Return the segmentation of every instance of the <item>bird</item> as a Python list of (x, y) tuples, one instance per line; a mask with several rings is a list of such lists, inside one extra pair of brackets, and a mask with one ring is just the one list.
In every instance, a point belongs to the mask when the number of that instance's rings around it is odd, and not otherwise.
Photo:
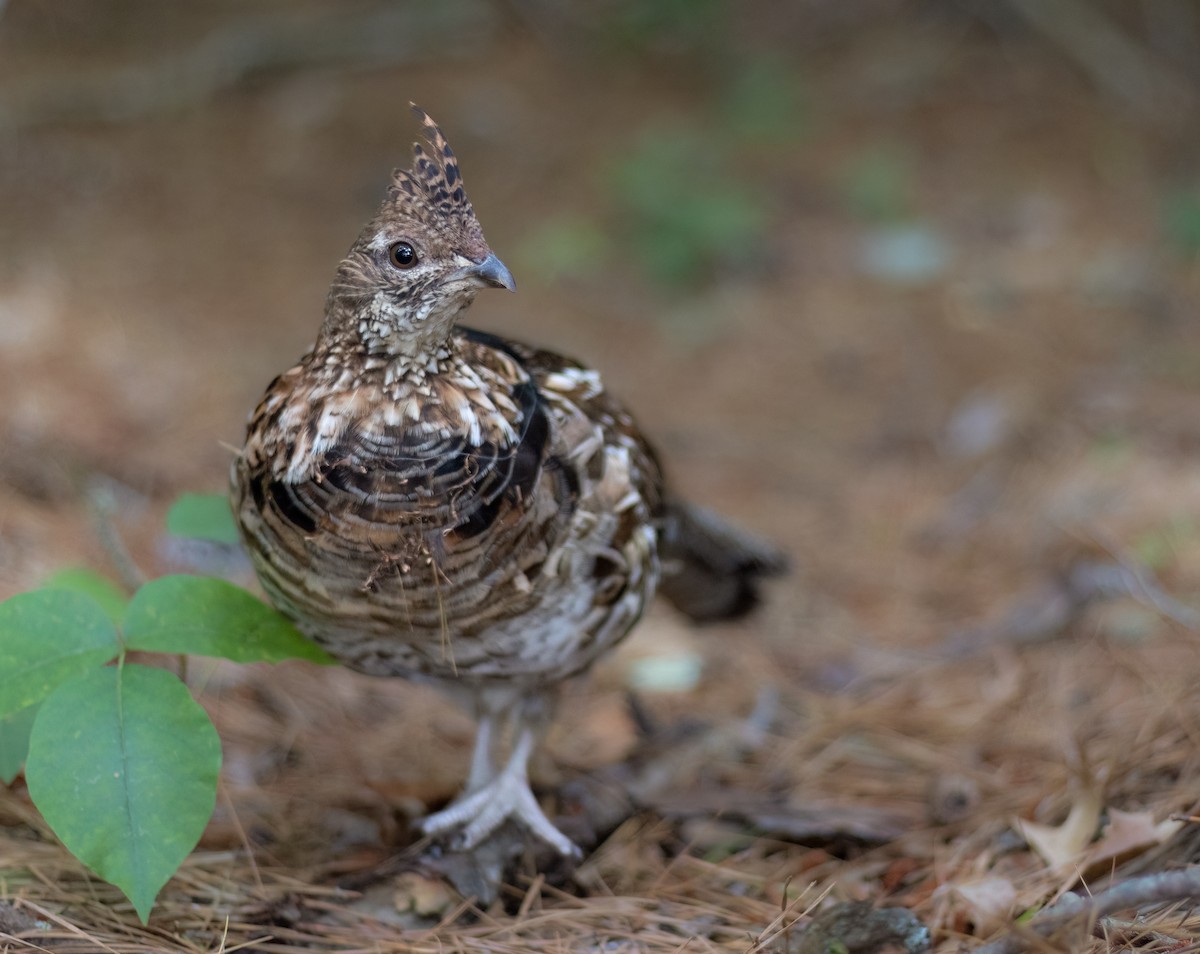
[(531, 790), (527, 764), (553, 716), (558, 691), (628, 635), (657, 590), (699, 622), (739, 616), (758, 603), (762, 579), (783, 572), (787, 560), (779, 550), (673, 493), (654, 450), (628, 410), (608, 392), (596, 370), (559, 354), (461, 324), (460, 318), (482, 289), (516, 290), (513, 275), (488, 245), (463, 185), (459, 163), (439, 125), (413, 104), (425, 140), (414, 145), (411, 166), (393, 172), (382, 203), (336, 269), (315, 346), (274, 380), (250, 416), (244, 445), (232, 462), (230, 496), (239, 531), (264, 591), (278, 610), (346, 667), (367, 674), (431, 683), (469, 709), (478, 724), (463, 794), (421, 822), (422, 831), (467, 852), (512, 820), (568, 858), (580, 851), (548, 818)]

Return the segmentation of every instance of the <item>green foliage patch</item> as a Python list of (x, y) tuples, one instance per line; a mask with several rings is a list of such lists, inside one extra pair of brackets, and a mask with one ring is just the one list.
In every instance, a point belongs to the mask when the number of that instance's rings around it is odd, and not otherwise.
[(300, 635), (290, 621), (243, 589), (226, 581), (213, 578), (176, 575), (153, 580), (142, 586), (129, 604), (123, 632), (129, 648), (147, 651), (220, 657), (237, 662), (278, 662), (288, 658), (300, 658), (321, 664), (334, 664), (332, 657)]
[(612, 170), (612, 189), (630, 226), (627, 237), (635, 257), (658, 281), (670, 285), (689, 285), (720, 269), (724, 270), (751, 262), (759, 249), (768, 219), (768, 208), (760, 192), (742, 177), (732, 174), (732, 164), (717, 144), (695, 131), (681, 128), (668, 133), (658, 130), (643, 137)]
[(603, 31), (616, 48), (640, 55), (667, 50), (680, 55), (689, 55), (718, 48), (728, 29), (728, 5), (722, 0), (619, 0), (603, 14), (601, 21)]
[(158, 892), (195, 846), (213, 811), (222, 750), (213, 724), (182, 682), (168, 671), (135, 664), (100, 667), (59, 686), (41, 706), (33, 725), (26, 775), (29, 792), (42, 815), (67, 848), (99, 876), (123, 889), (141, 918), (145, 922)]
[(39, 706), (33, 705), (17, 711), (5, 717), (0, 718), (0, 782), (7, 784), (12, 782), (20, 772), (27, 756), (31, 729)]
[(180, 496), (169, 509), (167, 516), (167, 529), (170, 534), (228, 544), (238, 544), (239, 537), (228, 499), (225, 495), (188, 493)]
[(239, 662), (303, 659), (324, 664), (333, 660), (299, 633), (288, 620), (249, 593), (226, 581), (198, 576), (169, 576), (146, 583), (128, 600), (113, 584), (89, 571), (73, 570), (56, 575), (48, 588), (20, 594), (0, 604), (0, 779), (10, 783), (24, 765), (30, 797), (63, 844), (87, 867), (125, 892), (144, 922), (159, 891), (197, 843), (213, 810), (222, 751), (214, 726), (182, 681), (169, 670), (126, 662), (128, 651), (216, 656)]
[(43, 585), (43, 589), (67, 590), (89, 596), (98, 603), (115, 626), (120, 626), (129, 602), (129, 595), (115, 583), (106, 577), (87, 568), (67, 568), (55, 572)]
[(875, 222), (899, 222), (910, 217), (914, 208), (913, 163), (911, 157), (899, 146), (877, 145), (865, 151), (848, 164), (841, 177), (841, 189), (847, 208), (860, 219)]

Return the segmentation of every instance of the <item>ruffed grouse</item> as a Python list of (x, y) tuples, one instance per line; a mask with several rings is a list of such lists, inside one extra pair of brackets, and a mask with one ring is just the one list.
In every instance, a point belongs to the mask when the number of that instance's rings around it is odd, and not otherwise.
[(628, 412), (606, 392), (596, 372), (559, 355), (455, 324), (483, 287), (514, 289), (514, 278), (488, 246), (463, 188), (458, 164), (439, 127), (414, 105), (428, 141), (416, 147), (412, 169), (395, 171), (385, 199), (338, 268), (315, 347), (272, 383), (250, 419), (246, 444), (232, 466), (232, 505), (260, 580), (276, 606), (345, 665), (365, 673), (430, 681), (468, 705), (478, 717), (478, 735), (464, 796), (423, 822), (427, 833), (457, 832), (462, 847), (475, 846), (508, 818), (518, 819), (565, 855), (577, 849), (544, 815), (529, 788), (526, 765), (563, 681), (583, 671), (629, 632), (658, 587), (695, 619), (736, 615), (754, 603), (757, 577), (781, 570), (780, 556), (713, 516), (672, 499), (654, 454)]

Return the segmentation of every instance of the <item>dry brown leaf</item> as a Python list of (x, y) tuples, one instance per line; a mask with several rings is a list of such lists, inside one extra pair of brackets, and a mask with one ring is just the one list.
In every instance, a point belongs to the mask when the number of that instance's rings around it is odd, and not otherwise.
[(1067, 817), (1060, 826), (1052, 826), (1021, 819), (1015, 819), (1015, 826), (1029, 845), (1051, 869), (1062, 870), (1076, 863), (1094, 836), (1103, 808), (1103, 801), (1099, 792), (1091, 789), (1087, 789), (1079, 793), (1072, 805)]
[(402, 913), (411, 912), (421, 917), (436, 917), (445, 913), (458, 899), (451, 888), (443, 882), (414, 871), (402, 872), (396, 879), (393, 901), (396, 910)]
[(987, 876), (976, 880), (954, 885), (953, 892), (966, 904), (967, 914), (975, 926), (977, 934), (985, 935), (1009, 922), (1018, 897), (1016, 888), (1010, 879), (998, 876)]
[(1090, 870), (1125, 860), (1150, 848), (1165, 843), (1183, 827), (1184, 822), (1169, 820), (1156, 822), (1152, 811), (1128, 812), (1110, 808), (1108, 812), (1109, 820), (1097, 842), (1089, 850), (1085, 869)]

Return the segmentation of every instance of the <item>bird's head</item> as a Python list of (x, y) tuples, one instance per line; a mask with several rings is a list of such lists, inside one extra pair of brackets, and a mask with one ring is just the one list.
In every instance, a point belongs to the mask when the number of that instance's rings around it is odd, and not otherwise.
[(516, 290), (512, 275), (489, 248), (464, 189), (457, 159), (440, 129), (425, 112), (415, 105), (411, 107), (422, 123), (426, 142), (415, 144), (412, 168), (396, 170), (377, 214), (364, 228), (337, 270), (327, 304), (326, 332), (339, 336), (355, 335), (370, 352), (416, 356), (425, 354), (447, 338), (457, 315), (471, 303), (480, 288), (495, 287)]

